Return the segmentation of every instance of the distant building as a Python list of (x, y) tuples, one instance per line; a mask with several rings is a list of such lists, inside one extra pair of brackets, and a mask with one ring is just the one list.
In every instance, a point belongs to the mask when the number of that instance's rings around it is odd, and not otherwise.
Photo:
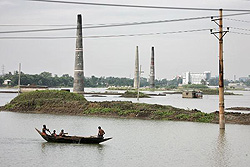
[(249, 77), (240, 77), (239, 80), (241, 82), (247, 82), (245, 81), (250, 80), (250, 75), (247, 76)]
[(184, 76), (183, 77), (183, 83), (182, 83), (183, 85), (190, 84), (204, 84), (203, 82), (207, 82), (205, 84), (208, 84), (208, 82), (211, 77), (211, 73), (210, 71), (206, 71), (203, 73), (196, 73), (186, 72)]
[(240, 82), (241, 83), (229, 83), (228, 86), (229, 88), (234, 89), (241, 89), (246, 88), (246, 85), (244, 83)]

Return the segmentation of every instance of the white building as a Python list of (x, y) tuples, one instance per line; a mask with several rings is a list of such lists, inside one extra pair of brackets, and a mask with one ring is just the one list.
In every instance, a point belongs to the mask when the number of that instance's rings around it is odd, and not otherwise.
[(196, 73), (186, 72), (184, 76), (183, 77), (183, 85), (190, 84), (202, 84), (202, 81), (206, 81), (208, 85), (208, 82), (211, 77), (211, 73), (210, 71), (206, 71), (203, 73)]

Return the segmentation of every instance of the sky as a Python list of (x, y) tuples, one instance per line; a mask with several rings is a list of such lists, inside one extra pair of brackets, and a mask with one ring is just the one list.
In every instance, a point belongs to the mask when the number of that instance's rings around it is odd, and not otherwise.
[[(77, 14), (82, 14), (83, 22), (83, 26), (88, 26), (102, 24), (141, 22), (181, 19), (201, 17), (219, 16), (219, 11), (205, 11), (162, 9), (128, 8), (121, 7), (99, 6), (68, 4), (39, 2), (24, 0), (0, 0), (0, 58), (1, 74), (4, 66), (4, 73), (11, 72), (18, 70), (18, 64), (21, 63), (22, 72), (29, 74), (39, 74), (45, 71), (50, 72), (54, 75), (70, 74), (72, 77), (74, 72), (75, 42), (75, 38), (65, 39), (3, 39), (3, 37), (76, 37), (76, 29), (61, 31), (38, 32), (22, 33), (2, 33), (8, 31), (37, 29), (58, 28), (62, 28), (62, 25), (69, 27), (76, 27)], [(114, 27), (83, 29), (84, 37), (95, 36), (120, 35), (143, 34), (153, 33), (155, 35), (132, 36), (105, 38), (84, 38), (84, 72), (86, 77), (95, 76), (99, 77), (103, 76), (126, 77), (133, 78), (134, 73), (136, 46), (139, 46), (139, 58), (143, 73), (142, 77), (149, 77), (150, 69), (151, 47), (155, 46), (155, 71), (156, 79), (171, 79), (177, 75), (181, 75), (188, 71), (197, 73), (201, 73), (205, 71), (211, 71), (211, 76), (218, 76), (218, 39), (210, 33), (209, 29), (218, 30), (218, 26), (209, 18), (196, 20), (176, 21), (162, 23), (126, 26)], [(242, 77), (250, 75), (250, 14), (246, 15), (241, 15), (224, 17), (223, 22), (223, 27), (232, 27), (224, 37), (224, 78), (230, 79)], [(191, 0), (187, 1), (179, 0), (170, 0), (166, 1), (158, 0), (139, 0), (135, 1), (131, 0), (64, 0), (71, 2), (85, 2), (108, 3), (153, 6), (178, 7), (190, 8), (235, 9), (243, 9), (250, 10), (250, 0)], [(223, 15), (239, 13), (244, 13), (246, 12), (227, 11), (223, 11)], [(203, 30), (203, 31), (172, 33), (178, 31), (189, 31), (191, 30)]]

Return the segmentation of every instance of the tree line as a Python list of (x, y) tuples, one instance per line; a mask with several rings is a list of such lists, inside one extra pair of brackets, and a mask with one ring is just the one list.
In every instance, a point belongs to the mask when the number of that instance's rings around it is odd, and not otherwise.
[[(26, 74), (22, 72), (21, 73), (21, 85), (41, 85), (51, 87), (73, 87), (74, 78), (68, 74), (63, 74), (62, 76), (54, 75), (53, 77), (52, 73), (48, 72), (43, 72), (39, 74)], [(129, 86), (133, 87), (134, 80), (130, 78), (124, 78), (126, 77), (121, 78), (117, 77), (100, 77), (93, 76), (89, 77), (85, 77), (84, 79), (84, 83), (85, 87), (101, 87), (116, 86), (120, 87), (125, 86)], [(11, 80), (9, 87), (10, 86), (17, 86), (18, 84), (19, 73), (16, 70), (13, 74), (10, 72), (7, 74), (0, 76), (0, 86), (4, 86), (3, 84), (5, 80)], [(183, 81), (180, 79), (175, 79), (171, 80), (163, 79), (161, 80), (155, 80), (155, 83), (156, 87), (176, 87)], [(140, 86), (143, 87), (149, 86), (149, 83), (147, 78), (141, 78), (140, 82)]]
[[(21, 71), (21, 85), (41, 85), (51, 87), (73, 87), (74, 78), (68, 74), (63, 74), (62, 76), (54, 75), (53, 77), (52, 73), (48, 72), (43, 72), (39, 74), (25, 74)], [(124, 78), (126, 77), (121, 78), (117, 77), (98, 77), (92, 76), (90, 77), (85, 77), (84, 79), (84, 83), (85, 87), (102, 87), (115, 86), (120, 87), (125, 86), (129, 86), (133, 87), (133, 84), (134, 80), (130, 78)], [(176, 78), (171, 80), (163, 79), (160, 80), (158, 79), (155, 80), (155, 84), (156, 88), (169, 88), (171, 89), (179, 87), (177, 86), (182, 83), (182, 78)], [(7, 74), (0, 76), (0, 86), (4, 86), (3, 83), (6, 80), (11, 80), (10, 85), (11, 86), (17, 86), (18, 84), (19, 73), (16, 70), (13, 74), (10, 72)], [(140, 87), (145, 87), (149, 86), (149, 82), (147, 78), (141, 78), (140, 83)], [(209, 80), (209, 85), (214, 86), (218, 86), (218, 78), (213, 78)], [(248, 86), (250, 86), (250, 80), (245, 83)], [(225, 85), (226, 85), (230, 82), (227, 80), (224, 81)]]

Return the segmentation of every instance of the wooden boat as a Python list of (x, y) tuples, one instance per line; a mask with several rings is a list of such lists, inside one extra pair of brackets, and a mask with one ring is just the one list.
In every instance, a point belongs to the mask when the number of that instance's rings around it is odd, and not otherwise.
[(48, 142), (61, 143), (68, 143), (85, 144), (98, 144), (105, 141), (112, 139), (111, 137), (109, 138), (100, 138), (93, 136), (88, 137), (74, 136), (57, 136), (45, 135), (39, 130), (35, 128), (37, 132), (41, 135), (42, 138)]

